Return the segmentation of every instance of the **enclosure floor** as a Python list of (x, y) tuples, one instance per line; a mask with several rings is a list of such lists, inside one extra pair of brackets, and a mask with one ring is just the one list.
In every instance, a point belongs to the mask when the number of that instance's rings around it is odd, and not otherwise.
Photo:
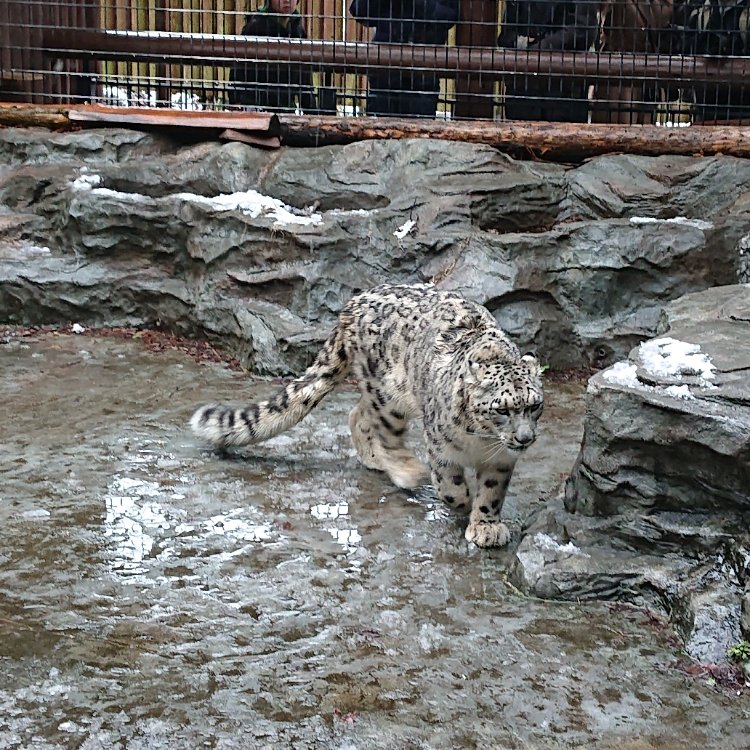
[[(511, 553), (468, 548), (460, 521), (436, 504), (430, 492), (403, 493), (357, 463), (347, 436), (346, 415), (357, 397), (351, 389), (338, 393), (291, 432), (226, 459), (206, 451), (184, 428), (194, 406), (215, 399), (247, 400), (268, 393), (274, 386), (210, 364), (198, 364), (178, 351), (146, 352), (137, 341), (47, 335), (0, 344), (0, 397), (4, 406), (0, 458), (0, 748), (319, 748), (343, 750), (418, 748), (746, 748), (750, 724), (744, 702), (676, 669), (673, 633), (638, 610), (605, 603), (552, 603), (521, 597), (504, 582)], [(517, 521), (569, 471), (577, 451), (583, 413), (581, 384), (550, 386), (540, 440), (526, 455), (512, 484), (506, 513)]]

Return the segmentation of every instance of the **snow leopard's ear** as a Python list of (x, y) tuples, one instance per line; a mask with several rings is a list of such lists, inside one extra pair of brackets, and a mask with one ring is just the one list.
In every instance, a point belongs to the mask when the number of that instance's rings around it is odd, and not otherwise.
[(541, 377), (543, 370), (538, 360), (532, 352), (527, 352), (522, 356), (521, 361), (525, 363), (532, 377)]
[(436, 342), (436, 349), (439, 354), (452, 354), (462, 347), (469, 344), (475, 340), (476, 332), (479, 322), (477, 318), (465, 316), (448, 329), (440, 333)]

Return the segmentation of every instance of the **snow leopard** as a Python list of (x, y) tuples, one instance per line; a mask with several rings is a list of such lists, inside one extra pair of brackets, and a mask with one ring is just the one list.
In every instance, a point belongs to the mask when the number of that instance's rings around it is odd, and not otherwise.
[[(268, 400), (238, 408), (217, 404), (200, 407), (190, 421), (193, 432), (220, 449), (262, 442), (296, 425), (347, 377), (355, 378), (361, 395), (348, 420), (354, 448), (365, 468), (383, 471), (398, 488), (415, 488), (430, 478), (441, 500), (456, 511), (469, 515), (464, 538), (480, 547), (506, 546), (511, 535), (500, 516), (515, 462), (535, 440), (544, 402), (541, 366), (533, 354), (522, 354), (486, 308), (429, 284), (381, 285), (355, 295), (342, 309), (337, 325), (304, 375), (289, 382)], [(408, 425), (412, 418), (422, 419), (427, 465), (405, 444)]]

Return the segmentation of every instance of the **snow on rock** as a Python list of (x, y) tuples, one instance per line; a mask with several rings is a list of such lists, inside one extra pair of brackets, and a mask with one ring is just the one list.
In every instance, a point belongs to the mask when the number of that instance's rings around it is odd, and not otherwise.
[[(667, 378), (696, 377), (700, 380), (698, 384), (702, 389), (710, 389), (714, 387), (711, 382), (715, 377), (715, 367), (711, 361), (700, 349), (698, 345), (667, 337), (644, 342), (639, 348), (638, 356), (642, 370), (656, 378)], [(628, 361), (622, 361), (616, 363), (602, 373), (602, 379), (608, 383), (683, 400), (692, 400), (694, 396), (688, 384), (683, 383), (666, 386), (655, 386), (642, 382), (637, 375), (638, 365)], [(593, 386), (589, 386), (589, 393), (597, 389)]]
[(662, 223), (680, 225), (693, 227), (705, 231), (713, 229), (714, 225), (712, 222), (680, 216), (666, 219), (650, 217), (644, 217), (634, 216), (629, 219), (630, 224), (637, 226), (641, 225)]
[[(295, 225), (304, 225), (319, 226), (323, 221), (322, 214), (305, 209), (295, 209), (272, 197), (264, 195), (253, 190), (209, 197), (186, 192), (173, 194), (172, 197), (185, 202), (201, 205), (216, 211), (239, 211), (253, 218), (263, 215), (274, 220), (274, 226)], [(91, 191), (92, 194), (131, 203), (152, 202), (154, 198), (137, 193), (128, 193), (101, 187), (102, 180), (101, 176), (83, 172), (72, 182), (73, 189), (79, 191)]]
[(639, 356), (643, 369), (655, 377), (667, 377), (696, 376), (701, 379), (701, 385), (715, 378), (715, 367), (708, 357), (702, 352), (699, 345), (681, 341), (668, 337), (647, 341), (639, 346)]
[(637, 370), (636, 365), (622, 361), (616, 363), (602, 373), (603, 379), (610, 383), (627, 387), (636, 388), (642, 385), (638, 379), (636, 374)]
[(416, 225), (416, 222), (412, 220), (408, 220), (402, 225), (393, 232), (393, 234), (396, 238), (401, 239), (405, 237), (413, 230)]
[(542, 532), (537, 532), (534, 537), (534, 541), (540, 549), (552, 551), (559, 554), (563, 554), (587, 557), (590, 556), (571, 542), (562, 544), (547, 534)]
[(323, 220), (321, 213), (297, 211), (275, 198), (261, 194), (253, 190), (229, 194), (223, 194), (213, 197), (208, 197), (187, 193), (179, 193), (174, 197), (206, 206), (218, 211), (226, 211), (237, 210), (254, 218), (262, 214), (274, 219), (276, 225), (296, 224), (303, 225), (320, 225)]
[(82, 170), (82, 173), (73, 181), (72, 186), (74, 190), (81, 191), (90, 190), (100, 186), (102, 181), (101, 175), (90, 174)]

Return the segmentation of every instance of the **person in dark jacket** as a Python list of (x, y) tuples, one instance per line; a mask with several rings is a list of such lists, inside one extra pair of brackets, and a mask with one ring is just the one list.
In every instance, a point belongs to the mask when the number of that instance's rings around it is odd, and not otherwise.
[[(676, 40), (674, 54), (697, 55), (712, 55), (722, 57), (750, 55), (750, 0), (685, 0), (676, 3), (672, 26)], [(725, 80), (715, 79), (695, 82), (694, 90), (696, 123), (741, 120), (745, 122), (750, 121), (750, 88), (741, 81), (729, 82)]]
[[(507, 0), (501, 30), (497, 43), (499, 47), (530, 50), (589, 50), (598, 35), (598, 22), (597, 11), (602, 3), (590, 0)], [(528, 75), (509, 80), (506, 85), (505, 114), (507, 119), (573, 122), (586, 122), (588, 118), (587, 92), (582, 82), (569, 80), (561, 76)]]
[[(449, 30), (457, 23), (459, 15), (459, 0), (351, 0), (350, 14), (366, 27), (374, 27), (373, 43), (445, 45), (447, 41)], [(368, 76), (369, 88), (366, 112), (371, 115), (416, 116), (435, 117), (439, 90), (439, 77), (429, 70), (412, 70), (396, 69), (373, 72)]]
[[(316, 105), (310, 69), (291, 63), (270, 61), (262, 62), (241, 62), (232, 68), (230, 75), (229, 103), (267, 109), (294, 110), (296, 98), (302, 110), (316, 110)], [(268, 4), (260, 6), (254, 13), (247, 16), (241, 34), (247, 36), (282, 37), (306, 40), (307, 36), (298, 7), (298, 0), (268, 0)]]

